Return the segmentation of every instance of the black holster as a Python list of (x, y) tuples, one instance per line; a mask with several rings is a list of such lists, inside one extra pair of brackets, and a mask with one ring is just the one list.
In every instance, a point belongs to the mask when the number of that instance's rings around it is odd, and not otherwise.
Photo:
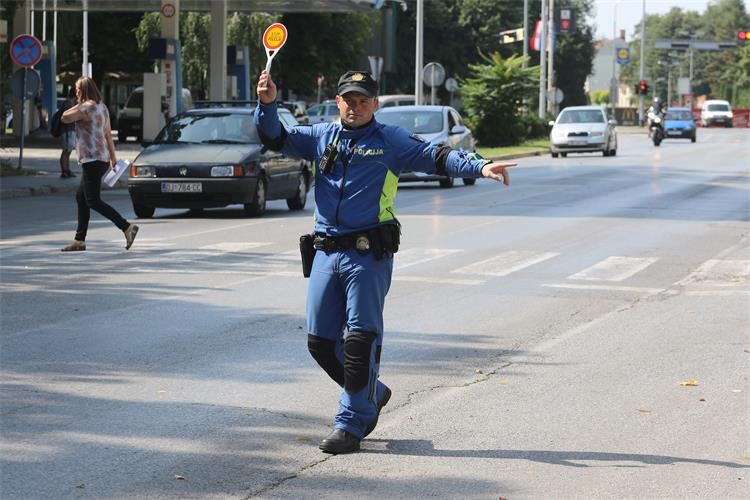
[(314, 234), (305, 234), (300, 236), (299, 242), (302, 265), (303, 277), (309, 278), (312, 268), (316, 250), (314, 247)]
[(394, 254), (398, 251), (400, 243), (400, 225), (396, 224), (384, 224), (368, 231), (368, 237), (370, 241), (370, 248), (376, 260), (380, 260), (387, 254)]

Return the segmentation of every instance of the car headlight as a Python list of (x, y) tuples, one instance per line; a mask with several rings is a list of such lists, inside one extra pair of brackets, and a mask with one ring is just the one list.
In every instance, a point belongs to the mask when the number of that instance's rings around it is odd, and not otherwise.
[(563, 132), (553, 132), (552, 135), (553, 140), (561, 141), (562, 140), (566, 139), (567, 135)]
[(132, 167), (131, 176), (138, 177), (155, 177), (155, 168), (152, 166), (143, 166), (133, 165)]
[(599, 131), (593, 131), (588, 134), (592, 137), (596, 137), (604, 135), (603, 134), (603, 132)]
[(233, 174), (233, 165), (223, 165), (221, 166), (213, 166), (210, 173), (211, 177), (231, 177)]

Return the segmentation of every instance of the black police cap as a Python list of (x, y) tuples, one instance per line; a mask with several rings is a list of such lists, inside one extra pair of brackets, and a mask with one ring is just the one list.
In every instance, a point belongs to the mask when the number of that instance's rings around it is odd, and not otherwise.
[(341, 76), (338, 82), (338, 95), (343, 95), (346, 93), (354, 91), (370, 97), (376, 97), (378, 94), (378, 85), (376, 81), (370, 73), (365, 71), (349, 71)]

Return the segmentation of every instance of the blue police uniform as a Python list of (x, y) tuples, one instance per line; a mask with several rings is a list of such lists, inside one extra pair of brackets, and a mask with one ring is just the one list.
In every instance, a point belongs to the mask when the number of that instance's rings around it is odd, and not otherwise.
[[(406, 169), (432, 173), (439, 172), (462, 178), (482, 178), (481, 169), (487, 162), (476, 154), (431, 144), (401, 128), (380, 124), (375, 119), (361, 127), (352, 130), (337, 123), (323, 123), (286, 129), (279, 121), (276, 104), (259, 104), (255, 114), (255, 122), (266, 146), (290, 156), (315, 162), (315, 235), (332, 239), (365, 233), (381, 226), (398, 225), (393, 205), (401, 170)], [(318, 250), (315, 255), (308, 290), (307, 311), (308, 347), (315, 360), (343, 389), (333, 427), (344, 430), (360, 440), (374, 428), (379, 411), (390, 396), (390, 391), (378, 378), (383, 332), (383, 311), (385, 298), (390, 286), (393, 266), (393, 254), (388, 252), (378, 260), (373, 252), (365, 253), (354, 248)], [(329, 144), (337, 151), (335, 162), (330, 170), (323, 172), (318, 163)]]

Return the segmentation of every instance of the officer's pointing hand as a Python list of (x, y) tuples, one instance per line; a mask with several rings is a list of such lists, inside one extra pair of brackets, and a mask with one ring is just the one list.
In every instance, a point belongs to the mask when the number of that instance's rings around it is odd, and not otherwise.
[(502, 181), (505, 186), (510, 185), (510, 178), (506, 169), (518, 165), (516, 163), (492, 162), (485, 165), (481, 171), (483, 176), (498, 181)]
[(263, 104), (269, 104), (275, 101), (277, 96), (277, 88), (270, 75), (266, 70), (263, 70), (259, 77), (257, 88), (258, 97)]

